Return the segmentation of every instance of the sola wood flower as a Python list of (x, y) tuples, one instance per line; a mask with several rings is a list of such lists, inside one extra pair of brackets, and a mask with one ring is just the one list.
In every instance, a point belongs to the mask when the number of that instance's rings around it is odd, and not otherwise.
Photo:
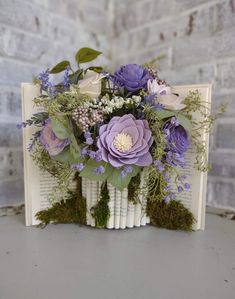
[(53, 132), (52, 127), (51, 121), (52, 120), (48, 119), (45, 124), (40, 133), (40, 141), (41, 143), (48, 152), (50, 156), (54, 156), (60, 154), (58, 153), (62, 152), (65, 147), (70, 143), (69, 139), (64, 139), (62, 140), (56, 137), (55, 133)]
[(86, 72), (86, 76), (85, 74), (84, 79), (79, 81), (78, 85), (82, 94), (86, 94), (92, 97), (92, 98), (96, 98), (100, 95), (101, 91), (101, 79), (105, 77), (105, 75), (96, 73), (96, 72), (89, 70)]
[(121, 117), (114, 116), (109, 123), (101, 126), (99, 132), (99, 137), (97, 143), (97, 145), (102, 155), (102, 159), (110, 164), (115, 167), (120, 167), (124, 165), (130, 165), (147, 166), (152, 163), (152, 157), (150, 153), (149, 154), (149, 149), (153, 142), (152, 135), (146, 120), (136, 120), (132, 114), (128, 114)]
[(171, 89), (170, 87), (163, 84), (158, 84), (157, 80), (148, 80), (147, 86), (149, 94), (151, 95), (155, 95), (157, 96), (156, 100), (159, 104), (163, 105), (165, 109), (174, 110), (181, 110), (187, 106), (181, 103), (183, 99), (176, 95), (172, 93)]
[(116, 71), (112, 79), (113, 79), (114, 83), (120, 86), (125, 88), (129, 91), (134, 92), (146, 87), (147, 86), (147, 82), (151, 77), (151, 76), (148, 70), (137, 64), (128, 64), (121, 67), (121, 68)]

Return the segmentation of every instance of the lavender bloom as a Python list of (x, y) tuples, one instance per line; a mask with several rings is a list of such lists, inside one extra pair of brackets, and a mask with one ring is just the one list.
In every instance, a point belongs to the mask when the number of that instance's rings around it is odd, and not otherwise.
[(95, 159), (96, 157), (96, 152), (91, 150), (90, 151), (89, 149), (88, 154), (91, 159)]
[(82, 171), (84, 169), (85, 165), (82, 163), (78, 163), (80, 164), (75, 164), (71, 165), (71, 169), (79, 171)]
[(133, 171), (133, 167), (131, 166), (125, 166), (123, 170), (121, 172), (121, 177), (124, 178), (125, 177)]
[(102, 166), (97, 167), (95, 170), (95, 174), (98, 175), (99, 175), (105, 172), (105, 170), (104, 166), (100, 165)]
[(185, 183), (184, 186), (185, 189), (188, 190), (192, 187), (191, 186), (189, 183)]
[(178, 186), (178, 188), (177, 188), (179, 193), (183, 192), (183, 187), (182, 186)]
[(102, 160), (102, 156), (101, 151), (97, 150), (99, 151), (96, 151), (96, 157), (95, 158), (97, 162), (103, 161)]
[(102, 125), (99, 130), (99, 137), (97, 142), (97, 146), (100, 151), (102, 155), (102, 159), (106, 162), (110, 163), (113, 167), (120, 167), (126, 165), (130, 165), (147, 166), (152, 163), (152, 157), (150, 153), (149, 154), (149, 149), (153, 142), (153, 137), (146, 120), (136, 120), (132, 114), (128, 114), (121, 117), (116, 116), (112, 118), (109, 124)]
[(42, 71), (39, 75), (39, 77), (38, 77), (41, 82), (41, 87), (43, 90), (47, 90), (51, 88), (52, 87), (52, 83), (49, 80), (49, 69), (45, 70), (47, 71)]
[(148, 70), (137, 64), (128, 64), (123, 66), (122, 66), (115, 72), (113, 76), (111, 76), (111, 79), (117, 86), (122, 87), (131, 92), (135, 92), (139, 90), (144, 88), (145, 90), (147, 87), (147, 81), (152, 78)]
[(88, 153), (87, 147), (85, 147), (81, 149), (80, 153), (81, 157), (84, 157), (89, 154)]
[(21, 123), (16, 125), (16, 128), (19, 129), (20, 129), (24, 128), (28, 125), (24, 122)]
[(69, 88), (70, 84), (69, 76), (70, 66), (66, 66), (68, 67), (65, 69), (65, 71), (62, 84), (63, 84), (63, 85), (66, 89)]
[(60, 154), (58, 153), (62, 152), (65, 147), (69, 144), (70, 144), (70, 140), (68, 139), (59, 139), (55, 134), (52, 129), (51, 120), (49, 119), (47, 119), (44, 126), (40, 132), (40, 136), (39, 138), (40, 142), (48, 152), (50, 156), (54, 156)]
[(160, 160), (156, 160), (155, 159), (154, 164), (156, 167), (159, 173), (163, 172), (165, 169), (165, 167)]

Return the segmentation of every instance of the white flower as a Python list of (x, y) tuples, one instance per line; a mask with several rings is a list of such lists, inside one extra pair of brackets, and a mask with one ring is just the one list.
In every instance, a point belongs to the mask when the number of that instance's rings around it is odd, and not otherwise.
[(167, 85), (161, 84), (163, 85), (158, 84), (157, 80), (153, 79), (155, 80), (149, 79), (147, 83), (147, 88), (150, 95), (154, 94), (156, 95), (160, 94), (164, 94), (169, 93), (169, 87), (165, 86)]
[(88, 70), (85, 75), (83, 80), (80, 80), (78, 84), (80, 91), (82, 94), (86, 94), (92, 97), (92, 98), (96, 98), (100, 95), (101, 91), (101, 79), (105, 77), (105, 75), (96, 73), (96, 72), (89, 70)]

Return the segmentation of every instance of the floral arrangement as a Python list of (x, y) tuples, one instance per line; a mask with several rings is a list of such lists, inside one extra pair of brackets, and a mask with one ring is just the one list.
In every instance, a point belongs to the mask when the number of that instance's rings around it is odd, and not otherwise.
[[(36, 105), (42, 107), (44, 112), (35, 114), (20, 126), (35, 125), (38, 129), (32, 137), (32, 141), (28, 148), (33, 158), (40, 168), (47, 171), (58, 179), (58, 184), (51, 195), (52, 208), (40, 212), (36, 215), (44, 225), (51, 221), (58, 222), (77, 222), (86, 225), (86, 215), (87, 211), (86, 200), (82, 191), (82, 179), (101, 182), (101, 191), (96, 206), (90, 207), (96, 226), (105, 227), (110, 216), (108, 205), (110, 198), (108, 184), (121, 191), (128, 189), (128, 201), (137, 202), (140, 194), (145, 194), (146, 201), (145, 210), (153, 225), (176, 229), (191, 230), (194, 220), (193, 215), (178, 200), (179, 193), (191, 188), (185, 175), (180, 175), (179, 169), (186, 166), (185, 156), (191, 144), (195, 146), (197, 153), (196, 168), (204, 172), (208, 169), (204, 145), (200, 142), (198, 128), (203, 126), (209, 128), (214, 119), (205, 108), (201, 100), (199, 92), (190, 92), (186, 98), (181, 98), (178, 94), (174, 94), (171, 88), (165, 81), (160, 79), (157, 72), (151, 64), (142, 65), (134, 64), (129, 64), (122, 66), (112, 73), (101, 67), (93, 66), (82, 68), (83, 64), (91, 61), (102, 53), (89, 48), (81, 48), (76, 55), (78, 69), (73, 70), (70, 61), (62, 61), (54, 67), (43, 72), (35, 80), (35, 84), (40, 84), (41, 95), (33, 100)], [(203, 115), (203, 121), (197, 124), (193, 120), (192, 115), (196, 110)], [(70, 188), (73, 177), (77, 181), (77, 186), (75, 191)], [(140, 176), (144, 172), (144, 184), (139, 188)]]

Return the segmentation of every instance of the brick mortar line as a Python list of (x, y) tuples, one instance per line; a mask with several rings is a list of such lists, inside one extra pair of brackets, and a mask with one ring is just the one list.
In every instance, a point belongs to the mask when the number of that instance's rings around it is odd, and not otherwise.
[[(175, 19), (179, 19), (179, 17), (184, 16), (190, 15), (190, 13), (192, 13), (196, 10), (200, 11), (199, 12), (206, 8), (208, 8), (216, 5), (217, 4), (221, 3), (221, 1), (219, 0), (215, 0), (207, 3), (201, 4), (197, 6), (193, 7), (195, 8), (185, 10), (176, 15), (172, 15), (166, 18), (161, 18), (158, 20), (154, 20), (142, 25), (138, 25), (134, 28), (130, 28), (128, 31), (124, 31), (120, 33), (116, 33), (116, 36), (120, 36), (127, 35), (130, 33), (138, 31), (141, 29), (151, 26), (156, 25), (162, 23), (164, 24), (166, 22), (172, 21)], [(229, 0), (225, 0), (228, 2), (229, 4)], [(119, 14), (116, 14), (116, 18), (118, 15)], [(148, 2), (150, 1), (146, 1), (144, 2)]]

